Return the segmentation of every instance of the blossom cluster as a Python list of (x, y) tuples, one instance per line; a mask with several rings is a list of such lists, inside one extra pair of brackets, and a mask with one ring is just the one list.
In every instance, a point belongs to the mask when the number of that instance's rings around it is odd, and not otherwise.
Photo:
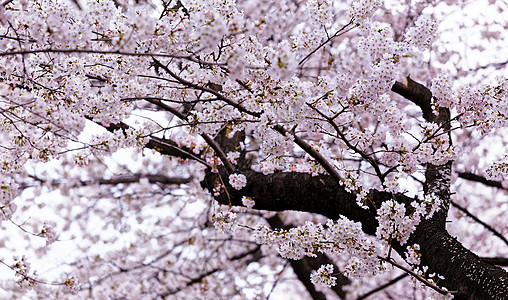
[(25, 255), (23, 255), (20, 260), (20, 258), (16, 256), (13, 257), (14, 262), (11, 266), (12, 269), (16, 272), (16, 276), (20, 278), (16, 281), (20, 285), (26, 284), (29, 286), (33, 286), (36, 282), (36, 273), (34, 270), (31, 275), (30, 273), (31, 269), (31, 265), (28, 261)]
[(17, 208), (17, 205), (12, 201), (17, 195), (18, 185), (13, 179), (6, 177), (0, 178), (0, 220), (4, 221), (5, 220), (10, 219)]
[(406, 36), (407, 41), (422, 49), (428, 48), (432, 41), (436, 38), (437, 30), (437, 26), (433, 20), (427, 16), (422, 15), (415, 21), (415, 27), (410, 28)]
[(227, 211), (229, 212), (220, 212), (214, 215), (212, 219), (215, 227), (218, 230), (225, 233), (229, 232), (233, 230), (237, 227), (237, 219), (236, 221), (237, 216), (236, 213), (231, 212)]
[(74, 294), (78, 292), (80, 288), (80, 284), (78, 283), (77, 276), (75, 275), (71, 275), (64, 281), (64, 285)]
[(349, 13), (350, 14), (350, 18), (354, 20), (358, 24), (364, 24), (368, 22), (370, 18), (375, 12), (383, 3), (385, 1), (379, 0), (360, 0), (352, 2), (352, 7)]
[(275, 243), (279, 246), (278, 250), (282, 257), (293, 259), (300, 259), (305, 255), (313, 257), (316, 256), (315, 252), (318, 248), (317, 245), (322, 237), (323, 231), (323, 226), (320, 224), (315, 224), (311, 222), (306, 222), (303, 226), (289, 229), (288, 231), (284, 230), (271, 230), (267, 227), (263, 225), (259, 225), (256, 229), (253, 235), (257, 242), (261, 244), (267, 243), (271, 244)]
[(278, 252), (282, 257), (292, 259), (300, 259), (304, 256), (315, 257), (317, 252), (341, 254), (346, 253), (352, 257), (345, 266), (343, 271), (349, 276), (362, 276), (366, 274), (374, 274), (384, 269), (377, 258), (380, 250), (376, 247), (375, 243), (365, 235), (361, 229), (361, 225), (343, 217), (337, 221), (328, 220), (326, 224), (326, 228), (321, 224), (307, 221), (304, 225), (287, 230), (271, 230), (267, 227), (259, 224), (253, 234), (259, 244), (273, 244), (278, 245)]
[(245, 207), (250, 208), (251, 208), (255, 205), (255, 201), (250, 197), (243, 196), (242, 199), (242, 203)]
[(333, 265), (329, 264), (325, 265), (322, 265), (315, 273), (311, 274), (311, 282), (316, 285), (322, 285), (327, 287), (331, 287), (336, 285), (336, 281), (337, 279), (333, 274)]
[(436, 110), (436, 105), (438, 107), (453, 108), (457, 97), (454, 92), (452, 85), (452, 81), (449, 74), (445, 73), (440, 73), (437, 77), (433, 78), (432, 83), (430, 89), (434, 98), (437, 100), (434, 104), (434, 110)]
[(488, 178), (496, 179), (501, 178), (507, 178), (508, 176), (508, 155), (505, 155), (505, 157), (503, 160), (493, 163), (486, 171)]
[(329, 0), (311, 0), (306, 3), (306, 10), (308, 14), (309, 23), (318, 27), (330, 25), (333, 17), (333, 2)]
[(417, 251), (421, 249), (420, 248), (418, 244), (414, 244), (414, 245), (405, 247), (407, 248), (406, 257), (406, 262), (411, 265), (419, 265), (420, 263), (421, 254)]
[(410, 204), (414, 210), (411, 214), (407, 215), (406, 212), (406, 207), (402, 204), (392, 200), (385, 201), (377, 211), (377, 218), (379, 225), (376, 231), (376, 236), (381, 239), (390, 242), (393, 240), (398, 240), (401, 244), (405, 244), (409, 238), (411, 234), (416, 228), (420, 222), (422, 217), (429, 218), (439, 209), (439, 203), (437, 197), (427, 196), (424, 201), (419, 203), (415, 201)]
[(245, 175), (241, 174), (231, 174), (229, 177), (229, 184), (234, 188), (238, 190), (240, 190), (244, 187), (245, 187), (247, 183), (247, 179)]
[(240, 156), (240, 152), (237, 151), (227, 152), (227, 159), (234, 165), (238, 164), (237, 163), (237, 161)]
[(58, 239), (58, 236), (54, 228), (54, 227), (49, 225), (45, 222), (42, 229), (41, 230), (38, 235), (46, 239), (46, 245), (48, 245), (54, 242)]

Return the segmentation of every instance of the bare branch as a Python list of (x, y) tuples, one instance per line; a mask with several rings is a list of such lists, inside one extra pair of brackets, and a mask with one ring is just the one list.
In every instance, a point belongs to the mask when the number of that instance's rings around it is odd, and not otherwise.
[(406, 278), (408, 275), (408, 273), (404, 273), (398, 276), (386, 283), (356, 298), (356, 300), (360, 300), (365, 299), (371, 295), (380, 291), (396, 283), (402, 279)]
[[(230, 173), (234, 172), (235, 168), (232, 164), (227, 158), (226, 154), (218, 143), (211, 137), (207, 133), (200, 134), (208, 144), (215, 152), (222, 162), (226, 167)], [(156, 100), (148, 97), (147, 101), (158, 106), (159, 107), (174, 114), (182, 120), (186, 120), (187, 116), (175, 109), (165, 104), (160, 100)]]
[(482, 257), (481, 259), (486, 262), (490, 263), (494, 265), (502, 266), (507, 267), (508, 265), (508, 258), (506, 257)]
[(117, 50), (102, 50), (80, 49), (58, 49), (49, 48), (45, 49), (21, 50), (14, 51), (10, 51), (0, 52), (0, 56), (12, 56), (32, 54), (45, 53), (77, 54), (95, 54), (118, 55), (124, 56), (147, 57), (158, 57), (169, 58), (182, 59), (194, 62), (205, 65), (221, 65), (216, 63), (204, 61), (194, 56), (190, 55), (173, 54), (165, 53), (144, 53), (132, 52)]
[(480, 224), (499, 238), (506, 244), (508, 245), (508, 240), (501, 234), (496, 230), (486, 223), (481, 220), (466, 209), (462, 207), (456, 203), (452, 201), (451, 200), (451, 205), (471, 218), (476, 222)]
[(337, 37), (342, 35), (348, 32), (356, 26), (350, 27), (352, 28), (346, 28), (351, 25), (352, 25), (354, 20), (352, 18), (348, 23), (338, 30), (331, 36), (325, 41), (318, 46), (318, 47), (313, 50), (300, 61), (298, 65), (302, 65), (305, 62), (316, 52), (331, 41)]
[(87, 185), (92, 184), (96, 182), (100, 184), (111, 185), (121, 184), (125, 184), (139, 182), (142, 178), (146, 178), (150, 183), (171, 184), (184, 184), (190, 182), (192, 179), (192, 177), (186, 177), (188, 178), (180, 177), (170, 177), (165, 175), (159, 174), (128, 174), (130, 175), (119, 176), (115, 176), (109, 179), (100, 179), (97, 181), (86, 181), (82, 182), (83, 185)]
[[(193, 278), (187, 282), (186, 282), (184, 287), (187, 287), (192, 285), (203, 281), (203, 279), (213, 274), (222, 270), (222, 268), (215, 268), (198, 276)], [(230, 258), (229, 260), (231, 261), (240, 260), (253, 255), (257, 255), (260, 251), (260, 247), (258, 246), (246, 252), (245, 252)], [(169, 296), (177, 293), (184, 289), (181, 286), (180, 288), (172, 289), (160, 294), (163, 300), (164, 299)]]
[(504, 188), (501, 182), (497, 181), (490, 180), (482, 176), (478, 175), (468, 172), (458, 172), (458, 177), (468, 180), (477, 182), (482, 183), (485, 185), (502, 189), (507, 189), (505, 188)]
[(329, 123), (335, 130), (339, 138), (351, 149), (357, 153), (371, 165), (376, 173), (376, 174), (382, 183), (388, 173), (382, 174), (377, 162), (370, 156), (366, 154), (354, 145), (349, 142), (346, 137), (341, 131), (337, 125), (333, 120), (333, 119), (327, 116), (322, 112), (312, 105), (308, 103), (306, 104), (315, 111)]
[(322, 156), (319, 152), (304, 140), (293, 133), (287, 130), (281, 125), (275, 125), (273, 129), (284, 135), (290, 134), (289, 135), (293, 136), (295, 143), (303, 149), (307, 153), (319, 163), (327, 172), (330, 176), (331, 175), (339, 184), (341, 180), (341, 177), (336, 168), (328, 162), (326, 158)]

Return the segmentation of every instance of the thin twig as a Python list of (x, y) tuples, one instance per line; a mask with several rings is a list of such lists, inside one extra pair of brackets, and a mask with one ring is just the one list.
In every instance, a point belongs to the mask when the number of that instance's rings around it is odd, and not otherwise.
[(379, 259), (389, 263), (394, 266), (414, 277), (416, 279), (437, 292), (443, 295), (446, 295), (453, 292), (450, 291), (446, 291), (442, 289), (434, 284), (431, 283), (427, 280), (419, 275), (408, 269), (393, 261), (393, 260), (378, 256)]
[(381, 182), (384, 182), (385, 174), (382, 174), (380, 169), (376, 161), (371, 157), (366, 154), (348, 141), (345, 135), (341, 132), (339, 127), (337, 125), (333, 120), (333, 119), (327, 116), (322, 112), (312, 105), (308, 103), (306, 104), (315, 111), (325, 119), (335, 130), (337, 134), (344, 143), (351, 149), (360, 155), (364, 159), (373, 167), (376, 174)]
[(194, 62), (205, 65), (224, 65), (220, 63), (208, 62), (204, 61), (196, 57), (189, 55), (183, 55), (164, 53), (142, 53), (130, 52), (118, 50), (102, 50), (80, 49), (58, 49), (48, 48), (46, 49), (22, 50), (14, 51), (0, 52), (0, 56), (10, 56), (31, 54), (44, 53), (64, 53), (71, 54), (75, 53), (92, 54), (97, 54), (120, 55), (125, 56), (148, 57), (162, 57), (188, 60)]
[(408, 274), (406, 273), (404, 273), (398, 276), (386, 283), (358, 297), (356, 300), (361, 300), (366, 298), (371, 295), (380, 291), (394, 284), (404, 278), (408, 276)]
[(307, 153), (319, 163), (340, 185), (341, 178), (340, 174), (337, 172), (336, 168), (329, 163), (318, 151), (304, 140), (286, 129), (281, 125), (275, 125), (273, 129), (284, 135), (289, 134), (293, 136), (295, 143), (303, 149)]
[(348, 23), (338, 30), (332, 36), (328, 37), (328, 39), (321, 44), (315, 49), (312, 51), (300, 61), (298, 65), (301, 65), (307, 60), (316, 52), (332, 40), (337, 37), (347, 32), (353, 28), (346, 30), (345, 30), (349, 25), (353, 24), (353, 19), (351, 19)]

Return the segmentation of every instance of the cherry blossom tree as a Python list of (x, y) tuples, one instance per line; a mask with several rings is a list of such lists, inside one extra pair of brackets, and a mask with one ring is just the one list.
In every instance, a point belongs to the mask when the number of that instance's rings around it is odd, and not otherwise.
[(316, 299), (508, 299), (507, 211), (508, 163), (507, 141), (508, 109), (507, 44), (508, 4), (504, 1), (459, 0), (353, 1), (309, 0), (248, 1), (214, 0), (140, 1), (118, 0), (4, 0), (0, 5), (0, 188), (3, 272), (2, 297), (82, 299), (281, 299), (285, 296)]

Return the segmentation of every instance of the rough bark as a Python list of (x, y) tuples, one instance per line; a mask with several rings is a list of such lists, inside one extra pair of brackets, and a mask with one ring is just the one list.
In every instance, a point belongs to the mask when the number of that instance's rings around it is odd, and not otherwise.
[(408, 76), (404, 83), (399, 82), (395, 82), (392, 87), (392, 91), (408, 99), (418, 106), (419, 106), (422, 112), (423, 116), (425, 120), (430, 120), (433, 118), (433, 114), (430, 99), (432, 98), (432, 94), (429, 89), (422, 85), (414, 81)]
[[(360, 208), (356, 202), (356, 195), (349, 193), (330, 176), (326, 175), (313, 176), (309, 174), (290, 172), (282, 172), (266, 175), (250, 170), (239, 172), (247, 177), (247, 185), (240, 191), (231, 188), (227, 182), (228, 175), (225, 169), (221, 168), (219, 175), (209, 172), (202, 182), (202, 187), (212, 190), (216, 183), (221, 181), (226, 183), (227, 191), (214, 198), (217, 201), (225, 205), (242, 206), (241, 196), (247, 196), (253, 198), (255, 202), (254, 209), (276, 211), (290, 210), (311, 212), (321, 214), (333, 219), (338, 219), (342, 214), (355, 221), (362, 222), (364, 230), (370, 234), (374, 234), (377, 226), (377, 221), (375, 217), (375, 212), (371, 209), (367, 210)], [(376, 200), (377, 204), (391, 198), (391, 194), (382, 192), (372, 191), (369, 197)], [(218, 176), (222, 176), (222, 180), (218, 180)]]
[(484, 261), (467, 249), (455, 238), (451, 236), (440, 226), (436, 226), (435, 222), (431, 221), (423, 221), (417, 228), (411, 237), (408, 243), (416, 243), (420, 245), (420, 251), (422, 255), (422, 259), (421, 264), (429, 266), (429, 270), (445, 277), (446, 278), (438, 283), (454, 293), (457, 299), (508, 299), (508, 273), (502, 269)]

